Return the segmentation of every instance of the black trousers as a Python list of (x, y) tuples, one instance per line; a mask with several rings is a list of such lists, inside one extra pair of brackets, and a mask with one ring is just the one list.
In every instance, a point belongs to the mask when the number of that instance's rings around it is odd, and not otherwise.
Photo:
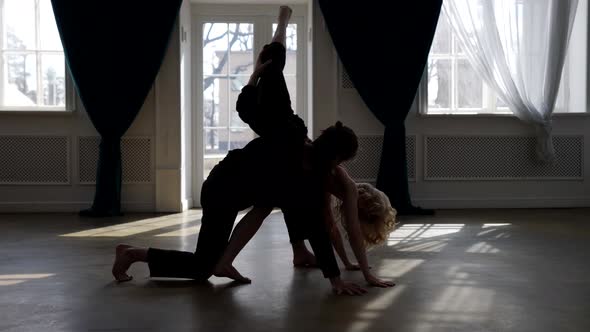
[[(258, 98), (258, 111), (262, 113), (257, 118), (268, 121), (267, 129), (279, 128), (284, 129), (280, 124), (282, 120), (289, 117), (293, 112), (291, 105), (290, 95), (288, 89), (283, 73), (286, 62), (286, 50), (284, 46), (277, 42), (273, 42), (264, 46), (263, 50), (260, 55), (261, 60), (263, 63), (269, 60), (272, 61), (262, 74), (257, 84)], [(278, 125), (275, 121), (279, 121)]]
[[(241, 92), (249, 95), (242, 99), (238, 98), (237, 108), (240, 118), (246, 123), (261, 137), (271, 138), (282, 145), (282, 149), (289, 149), (291, 144), (301, 146), (307, 134), (307, 129), (302, 119), (296, 115), (291, 106), (291, 99), (283, 73), (286, 61), (286, 49), (282, 44), (275, 42), (265, 45), (260, 57), (263, 62), (272, 60), (259, 79), (255, 87), (246, 86)], [(249, 102), (239, 103), (244, 100)], [(252, 93), (256, 95), (250, 97)]]
[(289, 237), (290, 243), (294, 243), (301, 242), (309, 238), (309, 232), (306, 228), (305, 221), (306, 217), (305, 215), (307, 211), (301, 211), (301, 208), (293, 207), (282, 207), (281, 210), (283, 214)]
[(201, 280), (205, 280), (212, 276), (214, 267), (223, 254), (228, 243), (236, 217), (240, 211), (252, 206), (252, 198), (256, 196), (247, 189), (251, 187), (243, 176), (241, 181), (234, 166), (241, 166), (224, 164), (215, 166), (201, 188), (201, 202), (203, 214), (195, 252), (189, 252), (152, 248), (148, 249), (147, 259), (151, 277), (187, 278)]
[[(267, 125), (263, 124), (260, 126), (265, 126), (271, 128), (278, 128), (283, 131), (282, 133), (268, 134), (278, 137), (285, 134), (295, 136), (293, 137), (300, 140), (301, 136), (285, 130), (285, 128), (293, 128), (295, 124), (291, 123), (285, 126), (276, 125), (286, 120), (293, 120), (294, 111), (292, 110), (290, 96), (283, 72), (286, 62), (286, 49), (282, 44), (274, 42), (264, 46), (263, 50), (260, 56), (263, 63), (269, 60), (273, 60), (260, 79), (257, 85), (259, 107), (257, 111), (263, 113), (256, 117), (262, 121), (266, 121), (271, 122)], [(281, 208), (283, 213), (289, 236), (291, 243), (300, 242), (308, 237), (304, 223), (305, 214), (300, 211), (301, 207), (290, 206)]]
[(203, 209), (203, 214), (201, 222), (201, 227), (195, 252), (187, 252), (172, 250), (168, 250), (153, 248), (148, 248), (148, 264), (151, 277), (183, 278), (194, 279), (203, 281), (212, 276), (214, 267), (223, 254), (229, 240), (235, 219), (237, 217), (238, 211), (230, 209)]

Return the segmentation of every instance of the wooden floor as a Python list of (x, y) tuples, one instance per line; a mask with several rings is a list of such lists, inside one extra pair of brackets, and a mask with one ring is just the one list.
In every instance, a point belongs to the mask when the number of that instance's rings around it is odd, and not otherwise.
[[(396, 281), (398, 285), (391, 289), (372, 289), (363, 297), (338, 297), (331, 294), (329, 285), (318, 270), (292, 269), (290, 248), (281, 213), (274, 213), (236, 261), (238, 269), (253, 279), (252, 285), (236, 286), (223, 279), (213, 278), (205, 285), (183, 280), (151, 280), (145, 265), (132, 266), (131, 272), (135, 278), (131, 283), (115, 284), (110, 274), (115, 244), (122, 242), (142, 246), (194, 250), (199, 224), (200, 210), (165, 216), (134, 214), (112, 219), (86, 219), (70, 214), (0, 215), (0, 331), (218, 331), (222, 332), (285, 331), (397, 331), (439, 332), (512, 331), (524, 332), (559, 331), (590, 332), (590, 209), (559, 209), (555, 210), (493, 210), (441, 211), (434, 217), (404, 218), (402, 227), (392, 234), (388, 244), (370, 252), (369, 260), (377, 274)], [(362, 282), (360, 273), (344, 272), (344, 278)]]

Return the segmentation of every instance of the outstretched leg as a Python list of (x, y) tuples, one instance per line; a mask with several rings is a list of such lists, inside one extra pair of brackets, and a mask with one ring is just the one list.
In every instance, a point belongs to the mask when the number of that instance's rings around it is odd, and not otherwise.
[(283, 5), (279, 12), (278, 25), (271, 43), (264, 46), (262, 52), (260, 53), (258, 62), (265, 63), (271, 59), (271, 62), (261, 75), (257, 85), (258, 89), (258, 103), (261, 109), (259, 111), (265, 113), (260, 117), (272, 124), (276, 125), (278, 120), (286, 117), (285, 115), (293, 114), (289, 92), (282, 72), (285, 66), (286, 60), (286, 31), (291, 15), (291, 9)]
[(305, 244), (306, 235), (305, 231), (303, 218), (305, 217), (299, 207), (295, 206), (290, 206), (288, 207), (283, 207), (282, 209), (293, 253), (293, 265), (296, 267), (317, 267), (315, 255), (308, 250)]
[(139, 248), (126, 245), (119, 245), (116, 249), (116, 258), (112, 269), (112, 273), (116, 280), (120, 282), (128, 281), (132, 279), (126, 272), (134, 262), (148, 262), (151, 277), (180, 278), (186, 278), (200, 280), (207, 280), (213, 273), (213, 269), (225, 250), (238, 211), (226, 208), (214, 208), (212, 209), (204, 209), (197, 247), (195, 253), (181, 251), (152, 248)]
[(281, 44), (286, 47), (286, 32), (289, 21), (291, 17), (292, 11), (290, 7), (286, 6), (281, 6), (279, 12), (278, 21), (278, 25), (272, 40), (272, 42), (277, 42)]
[(236, 103), (236, 108), (241, 119), (246, 123), (261, 137), (272, 137), (273, 140), (287, 144), (295, 142), (298, 147), (307, 134), (307, 129), (302, 119), (296, 115), (291, 106), (290, 96), (283, 72), (286, 62), (287, 51), (285, 45), (287, 29), (291, 14), (291, 8), (284, 6), (279, 10), (278, 25), (271, 43), (265, 45), (258, 57), (255, 69), (247, 85), (242, 91)]

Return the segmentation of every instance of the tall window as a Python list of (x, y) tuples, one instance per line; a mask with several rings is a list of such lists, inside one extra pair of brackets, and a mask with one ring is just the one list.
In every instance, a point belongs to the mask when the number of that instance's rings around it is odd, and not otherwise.
[(0, 19), (0, 35), (2, 47), (0, 61), (0, 110), (66, 110), (67, 101), (65, 59), (50, 0), (1, 0), (0, 5), (1, 14)]
[[(441, 12), (427, 63), (426, 74), (427, 88), (422, 90), (428, 95), (426, 110), (421, 111), (430, 114), (512, 114), (509, 108), (500, 100), (492, 89), (485, 84), (470, 64), (466, 55), (461, 48), (447, 17), (447, 15)], [(554, 112), (563, 112), (567, 110), (568, 72), (569, 72), (567, 56)]]
[(246, 84), (253, 70), (254, 60), (254, 28), (252, 23), (205, 23), (203, 27), (203, 120), (204, 135), (205, 159), (210, 159), (209, 165), (224, 157), (227, 151), (238, 147), (253, 138), (253, 133), (249, 132), (248, 126), (241, 121), (235, 111), (235, 104), (242, 87)]
[[(243, 147), (256, 136), (254, 132), (239, 117), (235, 109), (236, 102), (242, 88), (246, 85), (253, 70), (261, 40), (268, 43), (277, 26), (267, 19), (251, 19), (253, 20), (215, 22), (211, 21), (202, 23), (202, 94), (203, 128), (203, 178), (206, 178), (211, 170), (230, 150)], [(295, 111), (299, 111), (297, 91), (298, 56), (297, 23), (288, 25), (287, 34), (287, 56), (284, 74), (291, 97), (292, 106)]]

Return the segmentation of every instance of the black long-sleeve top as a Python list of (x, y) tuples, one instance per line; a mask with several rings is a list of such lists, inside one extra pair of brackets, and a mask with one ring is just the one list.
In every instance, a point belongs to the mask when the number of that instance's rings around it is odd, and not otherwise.
[(257, 200), (266, 202), (270, 205), (299, 209), (302, 217), (299, 221), (303, 223), (311, 245), (323, 274), (327, 278), (339, 276), (340, 272), (333, 250), (330, 237), (323, 220), (323, 209), (326, 208), (324, 198), (325, 189), (322, 175), (319, 171), (305, 172), (302, 166), (302, 155), (304, 143), (307, 138), (307, 128), (302, 119), (289, 108), (271, 110), (259, 106), (257, 86), (246, 85), (242, 90), (237, 101), (236, 108), (240, 118), (252, 128), (260, 137), (255, 139), (244, 147), (241, 156), (249, 155), (248, 159), (258, 154), (257, 164), (266, 163), (255, 170), (241, 170), (255, 174), (256, 182), (266, 184), (258, 187), (264, 192), (257, 193)]

